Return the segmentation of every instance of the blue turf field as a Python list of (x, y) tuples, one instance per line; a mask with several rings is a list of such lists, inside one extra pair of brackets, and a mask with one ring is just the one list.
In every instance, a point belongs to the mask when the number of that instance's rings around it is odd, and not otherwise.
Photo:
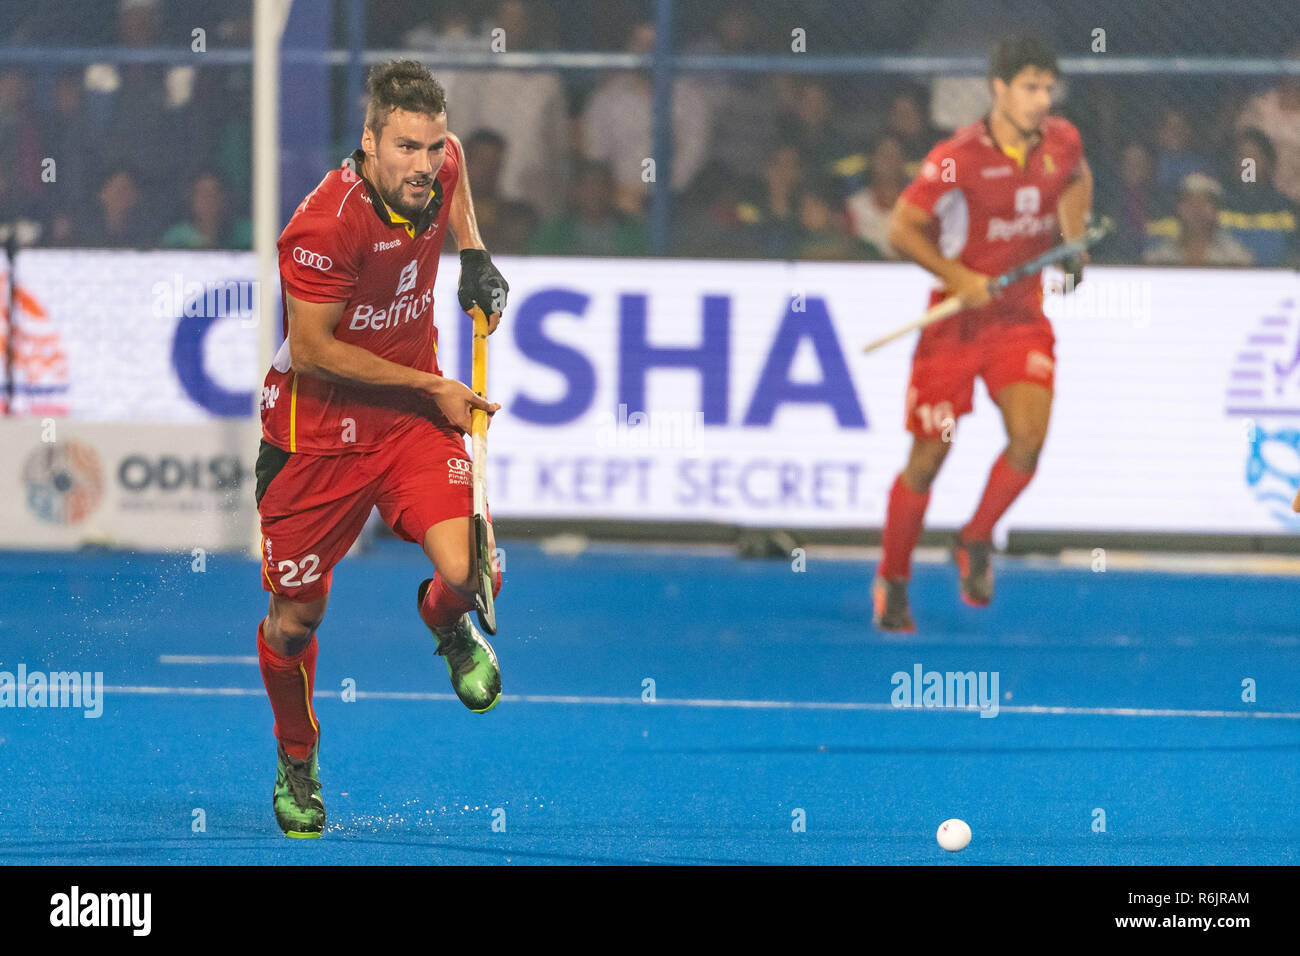
[[(868, 563), (810, 558), (803, 574), (784, 561), (744, 562), (681, 548), (660, 551), (602, 548), (571, 558), (506, 541), (506, 586), (498, 605), (505, 700), (490, 715), (473, 716), (457, 702), (413, 606), (424, 558), (413, 546), (390, 542), (340, 565), (320, 639), (316, 707), (322, 726), (321, 772), (330, 825), (321, 841), (286, 841), (269, 811), (275, 764), (270, 712), (255, 663), (165, 663), (163, 655), (255, 656), (255, 627), (266, 606), (253, 561), (210, 555), (205, 573), (191, 572), (189, 555), (0, 554), (0, 670), (100, 670), (110, 688), (99, 720), (75, 710), (0, 709), (0, 863), (599, 863), (1271, 864), (1300, 862), (1293, 821), (1300, 787), (1300, 637), (1292, 578), (1056, 570), (1044, 563), (1001, 560), (995, 607), (981, 613), (958, 604), (952, 568), (918, 564), (912, 598), (921, 633), (911, 640), (884, 639), (869, 628)], [(998, 672), (1002, 711), (993, 719), (951, 710), (897, 710), (889, 705), (892, 673), (923, 669)], [(933, 838), (938, 823), (955, 815), (971, 823), (975, 839), (963, 854), (944, 854)], [(1242, 679), (1257, 681), (1257, 703), (1241, 702)], [(359, 699), (343, 703), (338, 691), (351, 677)], [(657, 702), (642, 702), (643, 679), (654, 679)], [(1092, 832), (1093, 809), (1105, 810), (1106, 832)], [(193, 810), (203, 810), (207, 831), (192, 833)], [(504, 809), (505, 833), (492, 830), (495, 809)], [(792, 830), (795, 809), (805, 814), (806, 833)], [(1062, 715), (1015, 709), (1062, 706)]]

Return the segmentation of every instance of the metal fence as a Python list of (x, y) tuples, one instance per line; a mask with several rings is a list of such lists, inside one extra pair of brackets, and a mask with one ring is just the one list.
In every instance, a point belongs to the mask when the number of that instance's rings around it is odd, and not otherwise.
[[(451, 126), (465, 140), (481, 225), (490, 248), (515, 253), (859, 260), (891, 257), (883, 232), (886, 211), (933, 144), (987, 110), (986, 51), (1004, 33), (1032, 29), (1055, 43), (1062, 66), (1058, 111), (1079, 126), (1097, 182), (1096, 207), (1114, 217), (1120, 230), (1097, 258), (1132, 263), (1168, 253), (1190, 222), (1216, 217), (1227, 265), (1296, 266), (1300, 183), (1300, 13), (1260, 0), (1061, 3), (872, 0), (859, 4), (647, 0), (429, 3), (412, 0), (296, 0), (282, 44), (281, 141), (282, 210), (291, 208), (359, 139), (365, 68), (395, 56), (415, 56), (430, 66), (447, 88)], [(247, 247), (251, 200), (251, 2), (58, 1), (5, 12), (0, 38), (0, 219), (25, 245)]]

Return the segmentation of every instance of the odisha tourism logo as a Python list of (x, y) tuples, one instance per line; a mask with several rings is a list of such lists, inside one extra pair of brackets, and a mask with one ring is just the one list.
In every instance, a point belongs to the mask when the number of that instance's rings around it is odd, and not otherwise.
[(25, 461), (22, 473), (28, 507), (38, 518), (51, 523), (67, 525), (81, 523), (98, 505), (102, 497), (103, 479), (98, 457), (92, 448), (77, 443), (66, 442), (43, 444), (31, 453)]
[(1257, 328), (1251, 333), (1232, 368), (1227, 393), (1227, 414), (1244, 418), (1247, 453), (1245, 480), (1257, 503), (1266, 508), (1271, 516), (1287, 528), (1300, 529), (1300, 516), (1292, 511), (1291, 504), (1300, 488), (1300, 330), (1293, 299), (1282, 300), (1276, 313), (1262, 317)]

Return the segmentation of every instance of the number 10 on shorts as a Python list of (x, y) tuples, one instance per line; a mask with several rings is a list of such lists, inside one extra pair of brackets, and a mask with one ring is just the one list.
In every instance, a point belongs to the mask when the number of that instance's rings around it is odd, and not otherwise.
[(917, 406), (915, 410), (923, 432), (929, 437), (941, 432), (940, 438), (946, 442), (952, 440), (956, 422), (953, 413), (953, 408), (950, 402), (945, 401), (936, 403)]

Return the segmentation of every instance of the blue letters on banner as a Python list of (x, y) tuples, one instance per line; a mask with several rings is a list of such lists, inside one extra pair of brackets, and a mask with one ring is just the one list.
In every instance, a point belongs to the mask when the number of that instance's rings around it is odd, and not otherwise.
[[(223, 387), (208, 376), (204, 368), (203, 357), (205, 338), (216, 320), (221, 317), (219, 308), (216, 315), (207, 315), (207, 286), (196, 298), (184, 303), (177, 321), (172, 348), (172, 361), (179, 380), (185, 392), (193, 401), (213, 414), (222, 417), (248, 417), (253, 409), (254, 393), (232, 391)], [(239, 280), (236, 302), (254, 302), (252, 283), (247, 280)], [(184, 314), (195, 311), (201, 314), (190, 316)]]
[(646, 411), (646, 372), (653, 368), (693, 368), (699, 371), (702, 383), (703, 420), (705, 424), (726, 425), (728, 412), (729, 336), (730, 298), (720, 295), (703, 296), (703, 340), (699, 347), (659, 347), (649, 345), (646, 339), (646, 313), (647, 297), (643, 294), (625, 294), (620, 296), (619, 403), (634, 411)]
[[(788, 306), (761, 374), (743, 424), (747, 426), (762, 426), (772, 424), (776, 409), (782, 403), (826, 404), (833, 408), (840, 427), (867, 428), (867, 421), (859, 402), (844, 358), (838, 343), (824, 299), (810, 296), (805, 300), (806, 310), (798, 313), (793, 308), (793, 299)], [(800, 341), (805, 338), (812, 342), (823, 376), (819, 383), (798, 383), (790, 381), (789, 375)]]
[[(545, 336), (543, 324), (548, 315), (556, 312), (569, 313), (583, 320), (590, 296), (569, 290), (551, 289), (535, 293), (526, 298), (514, 318), (513, 325), (516, 343), (521, 353), (531, 360), (560, 372), (569, 383), (565, 395), (556, 402), (542, 402), (521, 392), (510, 401), (510, 415), (528, 422), (543, 425), (559, 425), (575, 420), (588, 410), (594, 398), (596, 380), (594, 368), (588, 359), (574, 348), (554, 341)], [(473, 340), (465, 338), (466, 347)]]

